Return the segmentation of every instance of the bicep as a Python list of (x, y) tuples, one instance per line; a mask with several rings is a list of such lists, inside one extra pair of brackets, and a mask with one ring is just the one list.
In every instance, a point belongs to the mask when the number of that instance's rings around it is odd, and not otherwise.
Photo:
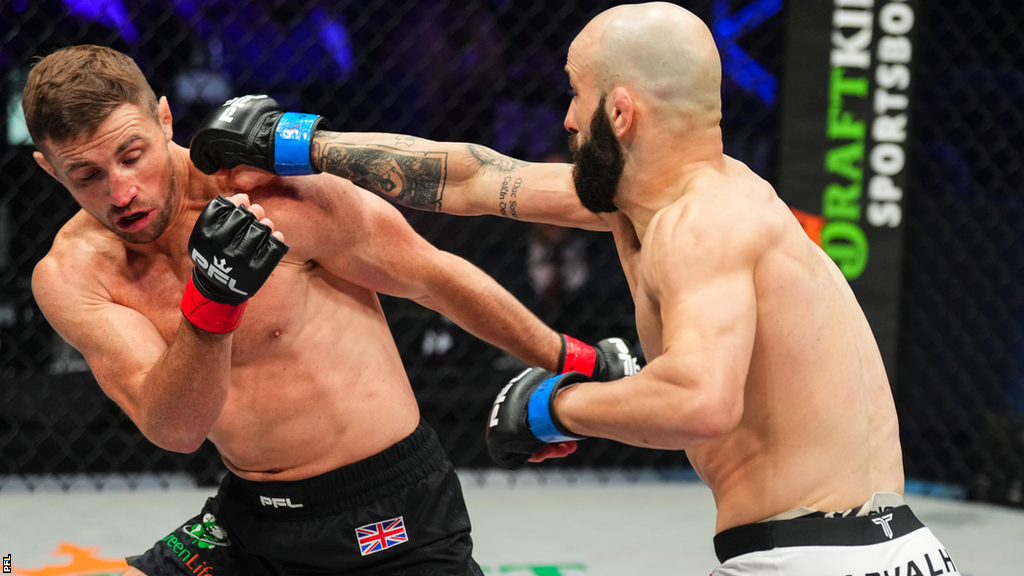
[(55, 270), (39, 266), (33, 276), (33, 289), (37, 302), (48, 321), (57, 333), (82, 354), (104, 392), (133, 417), (145, 376), (167, 349), (167, 345), (151, 321), (137, 311), (114, 303), (96, 291), (57, 280)]
[(682, 351), (706, 372), (731, 371), (744, 367), (744, 372), (733, 376), (745, 378), (745, 368), (749, 363), (756, 326), (756, 299), (751, 276), (741, 269), (734, 269), (705, 276), (695, 271), (687, 277), (683, 274), (665, 279), (664, 293), (661, 299), (661, 319), (663, 326), (663, 349), (666, 355)]
[(757, 319), (757, 305), (753, 274), (753, 260), (748, 246), (728, 234), (716, 234), (710, 222), (693, 225), (696, 230), (676, 228), (655, 244), (645, 267), (652, 276), (649, 280), (659, 303), (662, 326), (663, 367), (680, 375), (682, 379), (703, 392), (728, 403), (741, 401), (753, 348)]

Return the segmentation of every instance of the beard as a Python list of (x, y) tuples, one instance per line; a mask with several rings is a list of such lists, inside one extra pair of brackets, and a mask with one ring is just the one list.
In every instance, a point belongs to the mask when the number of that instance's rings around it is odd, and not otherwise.
[(577, 132), (569, 136), (569, 144), (574, 163), (572, 174), (576, 192), (583, 206), (594, 213), (604, 213), (617, 211), (614, 200), (618, 184), (624, 168), (624, 159), (621, 145), (614, 134), (608, 117), (604, 111), (606, 96), (602, 96), (590, 124), (590, 137), (586, 140), (582, 140)]

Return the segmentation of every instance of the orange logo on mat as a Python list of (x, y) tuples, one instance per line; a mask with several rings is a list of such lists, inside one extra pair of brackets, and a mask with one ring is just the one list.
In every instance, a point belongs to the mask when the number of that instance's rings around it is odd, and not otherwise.
[(14, 567), (12, 574), (24, 576), (112, 576), (120, 574), (129, 567), (124, 559), (111, 560), (98, 558), (94, 555), (99, 549), (91, 547), (87, 548), (68, 543), (61, 542), (57, 550), (51, 553), (52, 556), (71, 556), (71, 562), (63, 565), (44, 566), (36, 569), (27, 569)]

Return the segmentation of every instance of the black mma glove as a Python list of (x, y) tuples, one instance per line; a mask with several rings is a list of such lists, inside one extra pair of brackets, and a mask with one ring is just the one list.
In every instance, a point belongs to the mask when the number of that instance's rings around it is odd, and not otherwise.
[(498, 394), (492, 407), (486, 432), (486, 443), (490, 455), (495, 462), (507, 469), (516, 470), (547, 444), (584, 439), (566, 430), (553, 413), (553, 400), (558, 391), (566, 386), (590, 380), (586, 375), (576, 372), (556, 375), (539, 367), (530, 367), (511, 380)]
[(620, 379), (637, 373), (640, 369), (639, 359), (633, 356), (627, 344), (620, 338), (610, 338), (602, 340), (592, 347), (568, 335), (562, 334), (562, 347), (558, 369), (558, 373), (562, 374), (573, 371), (582, 373), (594, 381), (608, 381)]
[(209, 203), (198, 219), (191, 234), (188, 247), (194, 266), (181, 303), (182, 312), (191, 323), (204, 331), (220, 334), (231, 332), (239, 326), (248, 299), (260, 289), (288, 250), (288, 246), (273, 236), (270, 227), (259, 222), (248, 209), (236, 206), (223, 197), (219, 196)]
[(287, 112), (271, 97), (264, 95), (246, 95), (229, 100), (205, 117), (190, 143), (190, 157), (196, 167), (206, 174), (213, 174), (221, 168), (233, 168), (241, 164), (252, 166), (283, 176), (307, 175), (319, 172), (311, 165), (310, 154), (314, 132), (319, 129), (326, 130), (330, 128), (324, 118), (310, 114)]

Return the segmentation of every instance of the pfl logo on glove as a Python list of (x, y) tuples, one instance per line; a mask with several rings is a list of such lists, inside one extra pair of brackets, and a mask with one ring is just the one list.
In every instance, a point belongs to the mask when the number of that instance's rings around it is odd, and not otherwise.
[(246, 95), (239, 97), (233, 98), (225, 102), (223, 106), (224, 110), (218, 118), (218, 121), (228, 123), (232, 122), (235, 113), (239, 108), (244, 108), (247, 103), (254, 100), (259, 100), (268, 98), (268, 95)]
[(525, 376), (531, 369), (526, 369), (516, 377), (509, 382), (498, 394), (493, 404), (491, 416), (489, 423), (489, 427), (494, 427), (499, 424), (498, 415), (501, 405), (506, 399), (508, 391), (514, 384)]
[(614, 345), (617, 350), (619, 362), (622, 362), (623, 371), (626, 376), (634, 375), (640, 371), (639, 360), (633, 356), (628, 346), (622, 338), (610, 338), (605, 341)]
[(213, 279), (218, 281), (226, 286), (232, 291), (242, 296), (249, 296), (247, 293), (236, 288), (236, 280), (228, 275), (233, 268), (227, 266), (225, 258), (219, 259), (213, 256), (213, 264), (210, 264), (206, 258), (193, 248), (191, 257), (196, 266), (206, 272), (206, 275)]

